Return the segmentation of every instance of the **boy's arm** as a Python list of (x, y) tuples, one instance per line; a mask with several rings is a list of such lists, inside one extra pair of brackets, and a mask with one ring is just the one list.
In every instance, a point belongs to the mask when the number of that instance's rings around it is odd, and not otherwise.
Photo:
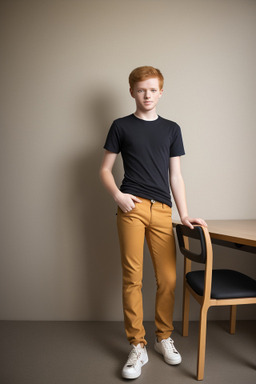
[(198, 218), (193, 218), (189, 217), (188, 212), (186, 200), (185, 186), (183, 178), (181, 172), (180, 157), (171, 157), (170, 160), (170, 184), (173, 196), (179, 213), (182, 224), (186, 225), (192, 229), (193, 229), (192, 223), (202, 225), (207, 226), (206, 222), (202, 219)]
[(103, 184), (112, 196), (115, 201), (124, 213), (132, 210), (135, 206), (134, 201), (140, 203), (141, 201), (137, 197), (130, 194), (126, 194), (121, 192), (118, 188), (115, 182), (112, 171), (117, 155), (117, 154), (106, 150), (103, 159), (102, 164), (100, 170), (100, 177)]

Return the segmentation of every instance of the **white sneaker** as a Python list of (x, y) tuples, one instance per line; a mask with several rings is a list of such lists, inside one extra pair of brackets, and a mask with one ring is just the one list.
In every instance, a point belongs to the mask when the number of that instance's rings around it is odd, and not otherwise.
[(148, 361), (148, 357), (146, 347), (142, 348), (140, 344), (136, 345), (138, 346), (133, 345), (127, 361), (123, 368), (122, 373), (122, 377), (126, 379), (133, 379), (138, 378), (141, 374), (141, 367), (147, 363)]
[(174, 346), (174, 341), (169, 337), (168, 339), (164, 339), (159, 342), (156, 339), (154, 347), (157, 352), (163, 355), (164, 359), (167, 364), (174, 365), (180, 364), (182, 360), (181, 356)]

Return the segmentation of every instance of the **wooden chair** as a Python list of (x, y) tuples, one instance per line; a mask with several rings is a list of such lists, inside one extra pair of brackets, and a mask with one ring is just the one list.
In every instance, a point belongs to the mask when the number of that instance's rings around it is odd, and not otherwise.
[[(197, 372), (197, 380), (203, 380), (204, 373), (206, 342), (207, 314), (209, 307), (226, 305), (231, 306), (230, 319), (230, 333), (235, 334), (236, 314), (236, 306), (243, 304), (256, 304), (256, 280), (253, 279), (237, 271), (220, 269), (212, 270), (213, 260), (213, 255), (211, 239), (207, 228), (196, 225), (192, 231), (188, 226), (177, 225), (176, 229), (179, 246), (181, 253), (185, 256), (184, 271), (183, 311), (183, 336), (188, 336), (189, 316), (189, 303), (190, 293), (194, 297), (201, 306), (200, 319), (198, 349)], [(191, 238), (199, 240), (201, 247), (200, 253), (189, 250), (189, 238)], [(195, 262), (205, 264), (205, 270), (191, 271), (191, 261)]]

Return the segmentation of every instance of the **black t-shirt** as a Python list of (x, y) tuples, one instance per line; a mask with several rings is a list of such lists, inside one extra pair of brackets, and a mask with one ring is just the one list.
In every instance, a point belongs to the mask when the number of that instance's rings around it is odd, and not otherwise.
[(136, 196), (161, 202), (166, 204), (172, 206), (170, 193), (169, 174), (169, 167), (170, 157), (180, 156), (185, 154), (180, 127), (176, 123), (160, 117), (153, 121), (148, 121), (137, 118), (133, 113), (131, 115), (115, 120), (111, 126), (104, 146), (105, 149), (111, 152), (117, 153), (121, 152), (124, 169), (124, 178), (120, 190), (125, 193), (129, 193)]

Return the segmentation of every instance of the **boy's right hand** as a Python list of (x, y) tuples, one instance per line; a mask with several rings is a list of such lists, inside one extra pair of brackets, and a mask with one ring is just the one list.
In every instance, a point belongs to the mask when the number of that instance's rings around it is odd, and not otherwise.
[(135, 196), (131, 194), (122, 193), (120, 190), (114, 197), (114, 199), (120, 208), (124, 213), (126, 213), (130, 211), (134, 208), (135, 208), (135, 203), (133, 202), (141, 203), (142, 201), (138, 198)]

